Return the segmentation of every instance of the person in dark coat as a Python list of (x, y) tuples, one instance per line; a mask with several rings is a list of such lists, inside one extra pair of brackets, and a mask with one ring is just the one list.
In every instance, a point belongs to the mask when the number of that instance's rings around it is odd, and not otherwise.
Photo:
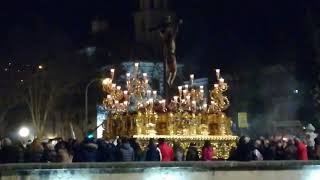
[(273, 144), (271, 144), (269, 140), (264, 140), (264, 148), (262, 152), (262, 153), (264, 160), (274, 160), (275, 158), (275, 147), (274, 149)]
[(283, 144), (282, 142), (278, 142), (276, 145), (275, 154), (275, 160), (285, 160), (285, 154)]
[(129, 142), (131, 147), (133, 148), (135, 155), (135, 161), (141, 161), (142, 157), (142, 150), (139, 143), (136, 138), (131, 138)]
[(161, 155), (159, 147), (158, 149), (155, 143), (155, 140), (151, 138), (150, 140), (149, 138), (149, 142), (146, 152), (146, 156), (145, 160), (148, 161), (161, 161)]
[(94, 139), (92, 139), (86, 138), (81, 145), (82, 162), (96, 162), (97, 158), (97, 152), (98, 146), (94, 141)]
[(112, 162), (116, 160), (116, 148), (114, 144), (109, 140), (104, 141), (106, 140), (99, 139), (97, 142), (98, 147), (97, 154), (97, 161), (100, 162)]
[(12, 141), (8, 138), (4, 138), (2, 142), (2, 147), (0, 151), (0, 163), (17, 163), (22, 161), (21, 157), (21, 153), (24, 152), (17, 146), (13, 145)]
[(173, 147), (174, 157), (174, 161), (184, 161), (184, 150), (179, 142), (175, 142)]
[(195, 143), (191, 142), (189, 147), (187, 151), (186, 157), (186, 161), (199, 161), (200, 157), (199, 159), (199, 155), (198, 150)]
[(122, 144), (120, 148), (121, 158), (122, 161), (134, 161), (135, 159), (134, 153), (135, 154), (133, 149), (130, 145), (130, 144), (126, 138), (123, 138), (122, 140)]
[(249, 161), (253, 159), (252, 156), (251, 149), (252, 149), (250, 145), (250, 138), (248, 137), (243, 136), (241, 137), (240, 137), (237, 148), (235, 154), (235, 160), (242, 161)]
[(35, 138), (29, 147), (26, 151), (27, 155), (28, 153), (27, 157), (26, 162), (41, 162), (43, 154), (44, 149), (39, 139), (37, 138)]
[(41, 162), (56, 162), (57, 160), (57, 154), (55, 150), (53, 145), (50, 143), (44, 143), (43, 145), (44, 149), (42, 158)]
[(297, 160), (297, 147), (296, 147), (293, 139), (289, 139), (287, 145), (284, 150), (285, 161), (286, 160)]
[(122, 161), (122, 155), (120, 151), (120, 149), (122, 145), (122, 139), (120, 138), (118, 138), (114, 141), (116, 141), (116, 146), (115, 144), (116, 148), (116, 161)]
[(83, 160), (81, 148), (81, 143), (77, 140), (75, 140), (72, 145), (72, 153), (73, 157), (72, 162), (83, 162)]

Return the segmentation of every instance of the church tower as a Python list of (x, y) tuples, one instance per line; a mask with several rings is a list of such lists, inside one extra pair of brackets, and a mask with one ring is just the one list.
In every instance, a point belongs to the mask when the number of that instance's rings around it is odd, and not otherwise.
[(135, 39), (137, 43), (143, 45), (141, 46), (150, 47), (151, 53), (153, 57), (160, 58), (162, 55), (161, 45), (161, 41), (159, 36), (159, 32), (155, 31), (150, 33), (149, 28), (151, 28), (157, 26), (162, 21), (165, 16), (170, 16), (174, 18), (175, 16), (174, 12), (170, 11), (170, 0), (139, 0), (139, 8), (137, 12), (136, 11), (134, 15), (135, 35)]

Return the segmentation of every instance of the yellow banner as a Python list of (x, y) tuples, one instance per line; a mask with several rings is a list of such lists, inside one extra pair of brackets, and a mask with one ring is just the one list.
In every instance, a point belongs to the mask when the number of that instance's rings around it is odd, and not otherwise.
[(239, 112), (238, 115), (238, 127), (241, 128), (248, 128), (247, 116), (248, 118), (247, 112)]

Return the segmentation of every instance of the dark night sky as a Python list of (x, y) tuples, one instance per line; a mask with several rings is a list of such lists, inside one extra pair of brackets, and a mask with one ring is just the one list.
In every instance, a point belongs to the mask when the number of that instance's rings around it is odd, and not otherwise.
[[(212, 0), (173, 0), (175, 10), (178, 16), (184, 19), (183, 28), (178, 40), (178, 55), (183, 61), (188, 63), (198, 60), (204, 66), (209, 63), (224, 66), (243, 64), (249, 65), (258, 61), (264, 63), (275, 63), (285, 61), (298, 61), (310, 57), (310, 43), (305, 13), (306, 0), (226, 0), (222, 1)], [(63, 30), (67, 37), (72, 39), (73, 44), (80, 43), (88, 34), (90, 22), (95, 16), (103, 17), (109, 21), (112, 27), (124, 30), (133, 35), (133, 13), (137, 8), (137, 1), (133, 0), (34, 0), (22, 1), (12, 0), (3, 2), (0, 7), (1, 27), (1, 36), (0, 49), (1, 57), (15, 56), (23, 47), (19, 49), (14, 40), (9, 38), (8, 34), (13, 34), (17, 32), (23, 32), (25, 36), (32, 32), (29, 28), (31, 23), (40, 23), (46, 25), (48, 29), (58, 27)]]

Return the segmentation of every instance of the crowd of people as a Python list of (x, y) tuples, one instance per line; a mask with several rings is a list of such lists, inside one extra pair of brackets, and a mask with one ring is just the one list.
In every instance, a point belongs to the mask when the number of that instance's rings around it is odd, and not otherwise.
[[(9, 138), (5, 138), (0, 141), (0, 163), (46, 162), (61, 162), (65, 163), (80, 162), (101, 162), (156, 161), (210, 161), (215, 160), (216, 152), (210, 141), (206, 141), (200, 149), (195, 142), (191, 142), (187, 148), (183, 148), (179, 142), (169, 143), (163, 138), (156, 140), (151, 138), (146, 148), (142, 148), (139, 142), (134, 138), (125, 138), (127, 137), (112, 139), (96, 139), (87, 137), (81, 142), (72, 138), (65, 142), (62, 138), (58, 138), (45, 141), (41, 141), (36, 137), (32, 142), (25, 144), (18, 142), (12, 142)], [(268, 160), (320, 160), (320, 137), (312, 131), (308, 131), (304, 139), (300, 139), (292, 136), (273, 136), (266, 138), (261, 137), (257, 139), (251, 139), (247, 136), (243, 136), (239, 138), (237, 146), (231, 150), (229, 160), (237, 161)]]
[(117, 138), (116, 140), (108, 139), (109, 140), (101, 139), (87, 138), (81, 142), (71, 139), (68, 141), (64, 141), (63, 139), (59, 138), (47, 141), (40, 141), (38, 138), (34, 139), (32, 143), (25, 145), (18, 142), (14, 143), (8, 138), (1, 139), (0, 158), (0, 163), (47, 162), (62, 162), (66, 163), (77, 162), (104, 162), (153, 161), (195, 161), (202, 160), (206, 161), (213, 160), (214, 154), (214, 150), (209, 141), (206, 141), (202, 149), (201, 154), (199, 154), (198, 149), (195, 143), (190, 143), (189, 149), (185, 150), (178, 141), (172, 146), (167, 143), (164, 139), (150, 139), (147, 147), (143, 149), (135, 138)]

